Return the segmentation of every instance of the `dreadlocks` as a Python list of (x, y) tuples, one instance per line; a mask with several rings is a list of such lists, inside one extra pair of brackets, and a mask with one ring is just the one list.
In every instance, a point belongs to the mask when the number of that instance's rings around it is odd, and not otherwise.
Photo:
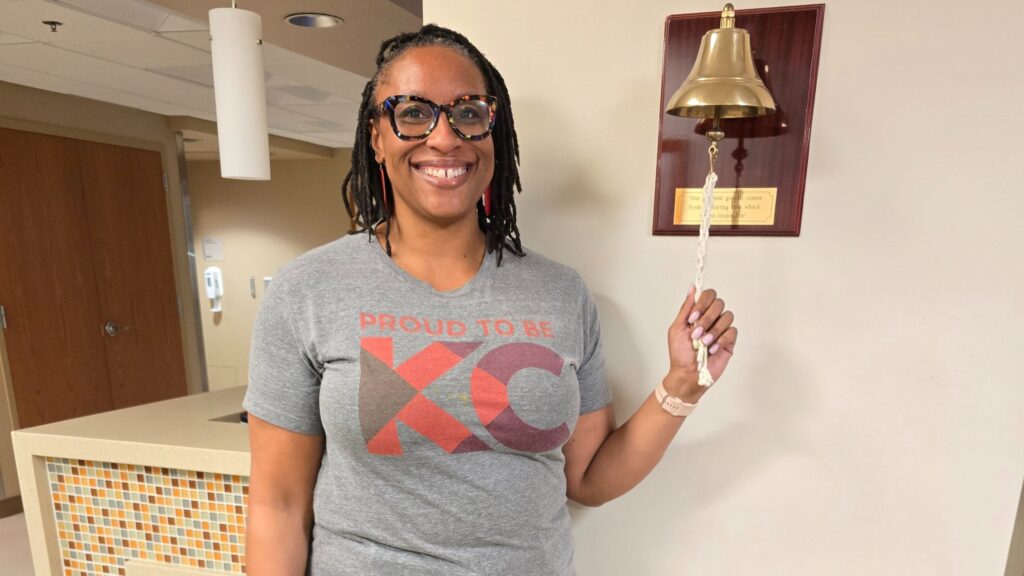
[(434, 25), (425, 25), (417, 32), (400, 34), (383, 42), (376, 59), (376, 71), (363, 90), (350, 169), (342, 184), (342, 193), (346, 208), (355, 228), (354, 233), (365, 232), (373, 240), (375, 224), (384, 222), (386, 251), (391, 256), (390, 233), (391, 209), (394, 205), (393, 194), (390, 183), (376, 164), (370, 133), (370, 122), (379, 114), (375, 96), (376, 88), (388, 71), (389, 65), (408, 49), (425, 46), (442, 46), (452, 48), (473, 61), (484, 77), (488, 94), (497, 97), (497, 115), (494, 128), (490, 136), (493, 140), (495, 159), (494, 173), (491, 185), (491, 211), (487, 216), (481, 200), (477, 202), (478, 225), (485, 234), (487, 252), (497, 251), (497, 266), (501, 264), (504, 248), (519, 256), (524, 256), (516, 220), (515, 190), (522, 191), (518, 170), (519, 153), (509, 96), (502, 76), (475, 46), (459, 33)]

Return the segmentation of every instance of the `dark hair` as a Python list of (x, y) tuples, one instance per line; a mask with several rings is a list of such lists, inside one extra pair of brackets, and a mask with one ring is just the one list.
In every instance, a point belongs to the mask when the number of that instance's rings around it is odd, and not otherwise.
[(354, 228), (353, 233), (366, 232), (372, 240), (375, 225), (383, 221), (385, 225), (385, 241), (387, 253), (391, 255), (390, 232), (391, 208), (394, 204), (390, 181), (386, 178), (386, 198), (370, 137), (370, 123), (378, 113), (375, 94), (378, 85), (386, 75), (390, 64), (408, 49), (425, 46), (442, 46), (450, 48), (469, 58), (479, 69), (485, 81), (487, 92), (497, 98), (497, 116), (494, 128), (490, 136), (493, 140), (495, 164), (491, 187), (491, 210), (489, 216), (485, 212), (482, 201), (477, 202), (478, 225), (485, 234), (487, 252), (497, 251), (497, 265), (501, 264), (503, 251), (507, 249), (520, 256), (524, 255), (516, 219), (515, 190), (522, 191), (518, 170), (519, 153), (509, 96), (502, 76), (477, 48), (459, 33), (434, 25), (425, 25), (417, 32), (400, 34), (383, 42), (376, 59), (377, 70), (363, 90), (350, 169), (342, 184), (343, 199)]

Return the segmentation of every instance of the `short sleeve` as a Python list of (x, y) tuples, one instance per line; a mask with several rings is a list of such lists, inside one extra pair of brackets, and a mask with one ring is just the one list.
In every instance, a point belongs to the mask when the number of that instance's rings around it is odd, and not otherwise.
[(584, 414), (598, 410), (605, 407), (611, 403), (612, 399), (611, 391), (606, 380), (605, 373), (603, 347), (600, 321), (596, 305), (592, 298), (588, 289), (583, 286), (584, 297), (582, 317), (583, 321), (583, 355), (577, 373), (580, 391), (580, 414)]
[(251, 343), (248, 387), (243, 404), (244, 408), (260, 419), (280, 427), (303, 434), (316, 435), (324, 434), (319, 407), (321, 373), (295, 327), (296, 319), (286, 298), (286, 291), (279, 278), (274, 280), (265, 294), (257, 313)]

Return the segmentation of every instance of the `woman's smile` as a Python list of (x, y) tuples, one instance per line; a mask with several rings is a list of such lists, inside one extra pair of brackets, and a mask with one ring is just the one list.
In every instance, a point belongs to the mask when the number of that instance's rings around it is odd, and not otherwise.
[(435, 186), (445, 188), (452, 188), (460, 186), (467, 182), (474, 167), (474, 163), (443, 161), (431, 161), (412, 164), (413, 172)]

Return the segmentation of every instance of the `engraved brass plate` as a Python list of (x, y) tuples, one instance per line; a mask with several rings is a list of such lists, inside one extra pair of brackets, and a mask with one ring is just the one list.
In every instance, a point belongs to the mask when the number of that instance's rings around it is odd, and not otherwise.
[[(770, 226), (775, 224), (777, 188), (717, 188), (714, 193), (714, 202), (711, 223), (715, 225), (725, 225)], [(673, 225), (699, 225), (703, 203), (703, 188), (676, 188), (673, 218)]]

